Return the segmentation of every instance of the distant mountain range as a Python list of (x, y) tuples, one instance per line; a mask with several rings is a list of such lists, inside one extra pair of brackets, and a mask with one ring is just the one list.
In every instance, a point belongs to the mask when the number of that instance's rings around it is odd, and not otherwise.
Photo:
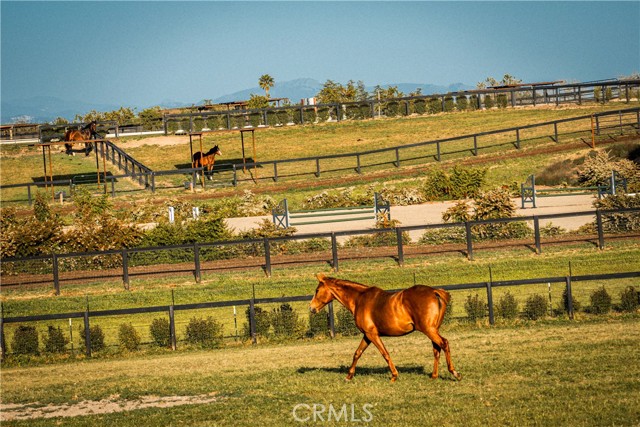
[[(56, 98), (56, 97), (39, 96), (18, 101), (6, 101), (2, 99), (0, 107), (1, 115), (0, 119), (3, 124), (12, 123), (18, 120), (36, 123), (50, 122), (61, 116), (71, 121), (76, 114), (85, 114), (91, 110), (102, 111), (110, 111), (120, 108), (122, 105), (89, 103), (81, 101)], [(282, 82), (277, 82), (270, 92), (271, 98), (287, 98), (294, 104), (300, 103), (300, 99), (314, 97), (322, 88), (324, 84), (308, 77), (294, 80)], [(423, 94), (445, 93), (471, 89), (474, 87), (460, 83), (456, 83), (444, 86), (420, 83), (391, 83), (380, 86), (384, 87), (397, 86), (399, 90), (407, 94), (421, 88)], [(252, 94), (263, 95), (265, 91), (258, 86), (232, 93), (213, 99), (214, 103), (248, 100)], [(164, 108), (177, 108), (200, 104), (204, 104), (204, 99), (198, 101), (188, 102), (169, 100), (163, 100), (159, 105)], [(370, 86), (365, 89), (370, 92), (374, 91), (374, 86)], [(150, 106), (143, 106), (140, 110)]]

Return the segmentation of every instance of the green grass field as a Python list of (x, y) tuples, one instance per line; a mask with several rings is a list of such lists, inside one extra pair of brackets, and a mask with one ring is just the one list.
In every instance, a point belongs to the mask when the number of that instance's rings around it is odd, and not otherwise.
[[(344, 338), (175, 354), (150, 355), (119, 360), (89, 360), (77, 363), (25, 368), (9, 368), (2, 371), (2, 403), (26, 404), (23, 413), (43, 405), (76, 405), (84, 401), (110, 400), (120, 404), (148, 396), (174, 396), (215, 395), (218, 401), (167, 408), (151, 408), (116, 413), (59, 418), (3, 422), (11, 426), (88, 425), (138, 426), (143, 425), (235, 426), (272, 425), (325, 425), (330, 404), (338, 411), (346, 404), (347, 410), (336, 422), (336, 413), (327, 425), (415, 426), (420, 425), (470, 426), (503, 425), (557, 426), (636, 425), (640, 417), (640, 322), (636, 316), (586, 322), (565, 321), (513, 327), (481, 328), (470, 327), (444, 328), (441, 333), (449, 339), (456, 368), (463, 376), (462, 382), (454, 381), (443, 365), (438, 380), (429, 379), (433, 364), (431, 347), (426, 337), (416, 333), (403, 338), (386, 338), (385, 343), (400, 373), (398, 382), (392, 385), (386, 364), (375, 348), (369, 348), (361, 359), (353, 381), (343, 380), (360, 338)], [(84, 402), (84, 406), (96, 408), (102, 404)]]

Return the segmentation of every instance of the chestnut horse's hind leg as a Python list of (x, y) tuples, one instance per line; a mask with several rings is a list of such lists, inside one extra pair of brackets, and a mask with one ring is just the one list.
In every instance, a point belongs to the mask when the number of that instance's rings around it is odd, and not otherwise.
[(365, 335), (362, 340), (353, 357), (353, 361), (348, 373), (346, 380), (351, 380), (354, 376), (357, 363), (363, 352), (364, 352), (371, 342)]
[[(458, 380), (462, 378), (460, 374), (456, 372), (452, 361), (449, 346), (448, 341), (438, 333), (437, 329), (433, 328), (429, 328), (424, 332), (429, 338), (432, 342), (434, 346), (434, 357), (435, 355), (435, 346), (437, 346), (444, 350), (448, 368), (449, 372)], [(439, 358), (439, 353), (436, 360), (436, 365)], [(432, 378), (436, 378), (437, 374), (435, 377), (432, 373)], [(437, 372), (437, 368), (433, 370)]]
[(434, 380), (438, 377), (439, 363), (441, 348), (434, 342), (432, 342), (434, 358), (434, 366), (433, 371), (431, 376)]

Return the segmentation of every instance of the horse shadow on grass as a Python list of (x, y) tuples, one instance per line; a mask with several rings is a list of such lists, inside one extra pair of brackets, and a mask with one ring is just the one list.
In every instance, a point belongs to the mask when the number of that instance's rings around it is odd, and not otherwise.
[[(334, 373), (346, 376), (350, 366), (342, 365), (338, 367), (301, 367), (297, 369), (297, 373), (302, 374), (318, 372)], [(389, 368), (385, 366), (379, 367), (357, 367), (355, 376), (390, 376), (390, 372)], [(430, 380), (432, 372), (425, 370), (424, 366), (413, 365), (403, 366), (395, 366), (400, 376), (404, 374), (409, 375), (422, 375), (427, 376)], [(451, 376), (442, 375), (449, 373), (445, 371), (440, 373), (438, 379), (444, 380), (457, 381)]]

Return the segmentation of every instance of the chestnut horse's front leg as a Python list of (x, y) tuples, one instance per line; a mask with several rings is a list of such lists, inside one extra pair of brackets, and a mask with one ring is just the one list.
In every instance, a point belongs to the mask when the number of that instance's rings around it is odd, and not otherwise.
[(353, 361), (347, 375), (346, 380), (350, 380), (354, 377), (356, 365), (363, 352), (364, 352), (371, 342), (365, 334), (359, 346), (355, 352), (353, 357)]
[(391, 360), (390, 356), (383, 343), (379, 335), (376, 334), (369, 337), (370, 341), (376, 346), (384, 358), (387, 362), (392, 374), (391, 382), (395, 382), (398, 376), (398, 372), (395, 366)]

